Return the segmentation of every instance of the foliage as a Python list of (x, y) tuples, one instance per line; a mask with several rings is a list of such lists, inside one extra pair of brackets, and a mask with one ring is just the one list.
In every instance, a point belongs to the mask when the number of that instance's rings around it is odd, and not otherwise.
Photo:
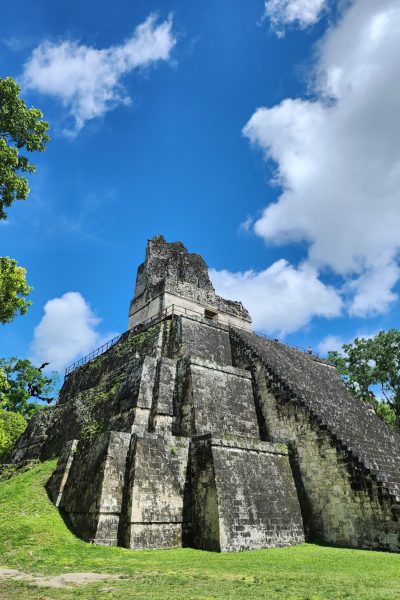
[(0, 482), (5, 481), (9, 479), (19, 473), (27, 471), (40, 464), (40, 459), (32, 459), (19, 463), (10, 463), (1, 465), (0, 474)]
[(6, 400), (7, 396), (7, 392), (8, 393), (10, 389), (10, 385), (7, 378), (7, 375), (4, 369), (0, 367), (0, 408)]
[(16, 441), (26, 428), (27, 422), (21, 414), (13, 412), (9, 412), (4, 410), (0, 410), (0, 462), (4, 462), (10, 453)]
[[(354, 395), (365, 401), (371, 401), (378, 415), (382, 417), (389, 426), (400, 426), (400, 331), (396, 329), (386, 331), (381, 331), (372, 338), (356, 338), (353, 342), (343, 345), (343, 354), (336, 351), (327, 353), (329, 360), (335, 365), (343, 379), (349, 391)], [(377, 397), (375, 391), (377, 386), (384, 400)]]
[(57, 374), (53, 372), (51, 378), (43, 374), (43, 368), (49, 363), (45, 363), (39, 367), (34, 366), (28, 359), (20, 359), (13, 357), (9, 359), (0, 359), (0, 373), (5, 374), (6, 380), (5, 385), (3, 377), (3, 386), (0, 390), (0, 408), (5, 410), (20, 413), (24, 418), (29, 418), (43, 405), (30, 401), (31, 397), (50, 403), (53, 399), (50, 395), (54, 389), (57, 383)]
[(18, 314), (22, 315), (26, 313), (27, 307), (32, 303), (24, 298), (33, 290), (27, 283), (26, 278), (26, 270), (18, 265), (16, 261), (8, 257), (0, 257), (0, 323), (9, 323)]
[(391, 600), (397, 597), (400, 586), (400, 555), (392, 553), (345, 549), (307, 544), (289, 548), (279, 548), (248, 552), (220, 554), (195, 550), (189, 548), (151, 551), (133, 551), (115, 547), (97, 546), (86, 543), (74, 536), (67, 527), (55, 506), (49, 500), (44, 485), (55, 466), (55, 461), (37, 465), (28, 471), (19, 473), (8, 480), (0, 483), (0, 546), (1, 566), (21, 569), (25, 572), (48, 575), (72, 572), (112, 573), (120, 578), (85, 586), (44, 589), (16, 579), (0, 581), (0, 596), (10, 600), (73, 599), (89, 600), (94, 598), (158, 600), (217, 600), (247, 600), (252, 599), (297, 600)]
[(92, 444), (96, 440), (99, 435), (105, 431), (104, 423), (95, 420), (92, 422), (87, 424), (82, 428), (81, 437), (82, 442), (86, 446)]
[(28, 108), (23, 100), (19, 96), (21, 89), (11, 77), (0, 79), (0, 219), (7, 219), (5, 210), (16, 200), (26, 199), (29, 193), (28, 181), (22, 173), (34, 173), (36, 169), (26, 156), (21, 154), (21, 149), (29, 152), (45, 150), (45, 146), (49, 139), (47, 132), (49, 125), (42, 119), (43, 115), (41, 111), (35, 108)]

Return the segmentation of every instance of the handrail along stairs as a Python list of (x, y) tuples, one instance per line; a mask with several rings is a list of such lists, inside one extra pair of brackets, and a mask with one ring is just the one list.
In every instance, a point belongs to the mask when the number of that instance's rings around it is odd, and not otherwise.
[[(86, 355), (65, 368), (65, 378), (69, 376), (74, 370), (96, 358), (105, 352), (113, 346), (120, 340), (122, 336), (129, 332), (133, 334), (140, 333), (144, 329), (164, 320), (171, 319), (176, 315), (195, 315), (204, 318), (204, 314), (194, 310), (177, 305), (173, 304), (167, 307), (154, 316), (147, 319), (139, 324), (116, 336)], [(314, 358), (326, 362), (323, 358), (322, 360), (317, 353), (293, 344), (284, 344), (307, 354), (311, 354)], [(281, 343), (277, 338), (273, 338), (263, 333), (254, 331), (253, 333), (269, 340)], [(235, 325), (233, 329), (242, 329)], [(211, 321), (218, 323), (218, 318)]]

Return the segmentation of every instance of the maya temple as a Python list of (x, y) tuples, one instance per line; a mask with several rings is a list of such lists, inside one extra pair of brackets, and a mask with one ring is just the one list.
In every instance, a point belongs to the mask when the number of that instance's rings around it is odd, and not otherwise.
[(148, 242), (145, 260), (138, 268), (134, 295), (130, 304), (128, 331), (69, 368), (56, 405), (37, 412), (13, 452), (12, 462), (58, 457), (58, 465), (47, 485), (48, 493), (73, 531), (86, 541), (135, 549), (185, 546), (214, 551), (234, 551), (293, 545), (310, 540), (358, 548), (400, 551), (400, 435), (391, 431), (369, 406), (348, 393), (334, 366), (314, 355), (253, 333), (249, 313), (241, 303), (223, 299), (215, 293), (203, 257), (189, 253), (180, 242), (169, 243), (159, 235)]

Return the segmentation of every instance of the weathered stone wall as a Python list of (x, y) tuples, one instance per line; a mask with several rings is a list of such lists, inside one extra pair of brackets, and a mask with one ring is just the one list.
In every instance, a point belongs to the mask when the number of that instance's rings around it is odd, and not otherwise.
[(248, 312), (240, 302), (226, 300), (216, 295), (208, 273), (208, 268), (202, 257), (197, 254), (190, 254), (181, 242), (168, 243), (162, 236), (158, 236), (148, 241), (145, 261), (138, 269), (134, 297), (130, 303), (128, 327), (132, 327), (155, 314), (172, 303), (193, 310), (198, 310), (203, 314), (206, 307), (215, 309), (224, 316), (226, 322), (231, 322), (239, 326), (241, 322), (246, 327), (250, 327), (251, 319)]
[[(385, 486), (332, 433), (324, 422), (314, 416), (293, 392), (276, 385), (276, 381), (265, 365), (266, 357), (261, 361), (256, 352), (249, 352), (249, 348), (240, 344), (239, 338), (235, 336), (235, 358), (240, 365), (252, 365), (256, 397), (262, 422), (263, 435), (269, 439), (289, 442), (293, 449), (292, 463), (302, 509), (306, 535), (309, 540), (319, 540), (340, 545), (363, 548), (375, 548), (400, 551), (400, 504)], [(367, 440), (370, 447), (370, 460), (373, 461), (379, 449), (371, 447), (373, 440)]]
[(47, 439), (47, 432), (52, 422), (57, 411), (56, 407), (47, 407), (38, 412), (34, 416), (29, 422), (25, 431), (18, 440), (14, 448), (10, 458), (10, 462), (18, 463), (32, 459), (43, 458), (42, 451)]
[(187, 471), (189, 439), (157, 434), (140, 435), (117, 432), (110, 432), (101, 435), (90, 445), (75, 440), (67, 445), (47, 486), (50, 497), (83, 539), (101, 544), (120, 545), (130, 548), (157, 548), (181, 546), (186, 524), (184, 520), (184, 498), (187, 481)]
[(161, 313), (166, 308), (165, 299), (165, 294), (163, 293), (148, 301), (146, 294), (143, 294), (137, 298), (135, 298), (131, 301), (128, 322), (128, 329), (131, 329), (146, 321), (152, 319)]
[(329, 432), (311, 419), (302, 408), (282, 399), (279, 403), (271, 392), (260, 394), (263, 415), (269, 413), (268, 422), (269, 429), (273, 437), (292, 441), (295, 449), (295, 459), (301, 492), (305, 524), (309, 539), (320, 540), (340, 545), (364, 548), (378, 548), (392, 550), (400, 550), (400, 506), (396, 504), (384, 488), (333, 439)]
[[(232, 339), (241, 339), (241, 345), (257, 356), (265, 366), (271, 377), (271, 383), (276, 386), (278, 394), (287, 394), (303, 406), (320, 422), (368, 469), (383, 483), (394, 497), (400, 499), (400, 434), (388, 429), (383, 420), (379, 418), (369, 404), (361, 401), (348, 393), (336, 369), (327, 362), (276, 341), (242, 331), (232, 332)], [(371, 439), (375, 445), (371, 449)]]
[(189, 494), (191, 531), (190, 532), (190, 542), (195, 548), (219, 552), (221, 551), (220, 536), (220, 526), (218, 508), (218, 500), (215, 479), (214, 463), (212, 453), (212, 446), (210, 440), (207, 441), (200, 436), (200, 440), (192, 441), (190, 449), (190, 489)]
[(144, 436), (133, 435), (128, 457), (125, 484), (123, 527), (121, 534), (121, 544), (129, 548), (164, 548), (182, 545), (183, 527), (183, 506), (186, 481), (189, 439), (168, 435), (148, 434)]
[(174, 430), (181, 435), (189, 436), (213, 432), (221, 434), (248, 436), (257, 439), (259, 435), (250, 372), (232, 367), (218, 365), (210, 361), (203, 360), (196, 357), (187, 357), (178, 361), (177, 370), (176, 399), (176, 408), (177, 418)]
[(223, 365), (232, 366), (232, 360), (229, 333), (229, 329), (214, 324), (203, 319), (179, 316), (172, 321), (166, 348), (165, 349), (166, 353), (172, 358), (177, 358), (191, 355)]
[(300, 508), (289, 462), (287, 446), (248, 440), (240, 437), (216, 437), (209, 435), (194, 438), (192, 443), (191, 460), (193, 507), (193, 542), (196, 547), (209, 550), (231, 551), (291, 545), (304, 541), (303, 525)]
[(174, 412), (174, 394), (176, 375), (176, 361), (162, 356), (158, 361), (152, 401), (150, 424), (150, 430), (159, 432), (162, 431), (172, 432), (172, 428)]
[(57, 466), (47, 483), (46, 488), (53, 503), (59, 508), (62, 503), (63, 495), (68, 481), (69, 475), (78, 445), (78, 440), (71, 440), (65, 444), (58, 460)]
[(88, 541), (92, 540), (99, 544), (118, 545), (118, 533), (122, 502), (126, 461), (131, 436), (127, 433), (115, 432), (108, 432), (101, 435), (89, 444), (81, 441), (75, 451), (59, 504), (59, 506), (82, 538)]
[(73, 439), (94, 438), (103, 431), (114, 430), (130, 432), (134, 429), (141, 431), (147, 430), (152, 404), (152, 396), (157, 363), (156, 358), (161, 352), (163, 323), (151, 327), (145, 332), (135, 335), (130, 334), (124, 335), (118, 343), (96, 359), (80, 367), (68, 376), (60, 392), (57, 405), (39, 412), (32, 418), (25, 433), (19, 439), (11, 458), (15, 462), (33, 458), (45, 459), (59, 456), (67, 442)]

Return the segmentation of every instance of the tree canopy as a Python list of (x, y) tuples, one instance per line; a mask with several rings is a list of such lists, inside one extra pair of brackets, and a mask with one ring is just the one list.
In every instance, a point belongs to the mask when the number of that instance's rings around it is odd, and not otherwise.
[[(0, 79), (0, 220), (7, 218), (6, 210), (15, 200), (26, 199), (29, 193), (28, 181), (23, 173), (35, 173), (35, 167), (23, 152), (44, 151), (49, 138), (47, 131), (50, 125), (42, 119), (42, 112), (35, 108), (28, 108), (23, 100), (19, 97), (21, 87), (10, 77)], [(30, 399), (44, 400), (50, 403), (52, 399), (50, 395), (56, 384), (57, 379), (48, 377), (43, 374), (45, 364), (38, 368), (26, 359), (0, 359), (0, 461), (7, 456), (16, 440), (26, 427), (26, 419), (31, 417), (42, 405)], [(0, 324), (8, 323), (18, 314), (24, 314), (31, 303), (26, 297), (32, 289), (27, 283), (25, 269), (19, 266), (16, 260), (3, 256), (0, 260)]]
[[(36, 168), (29, 160), (24, 152), (44, 151), (46, 144), (49, 140), (47, 133), (49, 126), (47, 122), (42, 119), (43, 115), (39, 109), (27, 107), (23, 99), (19, 98), (20, 88), (12, 78), (0, 78), (0, 221), (7, 218), (6, 210), (15, 200), (26, 199), (29, 193), (28, 181), (23, 173), (34, 173)], [(32, 289), (26, 282), (26, 270), (18, 266), (16, 261), (8, 257), (0, 257), (0, 323), (9, 323), (17, 314), (24, 314), (31, 303), (24, 299)]]
[(23, 99), (19, 98), (20, 88), (11, 77), (0, 79), (0, 219), (6, 219), (7, 215), (5, 209), (11, 206), (14, 201), (26, 199), (29, 193), (28, 181), (22, 173), (34, 173), (36, 168), (21, 151), (25, 150), (29, 152), (44, 151), (49, 138), (47, 134), (49, 126), (47, 122), (42, 119), (43, 115), (39, 109), (27, 107)]
[(27, 425), (27, 422), (21, 414), (13, 412), (9, 412), (0, 409), (0, 462), (7, 460), (8, 457), (15, 443), (19, 437), (24, 431)]
[(35, 399), (45, 401), (49, 403), (53, 401), (53, 397), (51, 395), (55, 388), (57, 383), (57, 374), (53, 373), (51, 377), (46, 376), (43, 372), (46, 363), (38, 367), (34, 365), (27, 359), (19, 359), (14, 357), (9, 359), (0, 359), (0, 409), (7, 411), (17, 412), (26, 418), (30, 418), (42, 405), (34, 401)]
[(391, 426), (396, 425), (400, 430), (400, 331), (396, 329), (391, 329), (387, 331), (381, 331), (372, 338), (356, 338), (352, 343), (342, 345), (343, 353), (333, 351), (328, 353), (328, 358), (336, 367), (349, 391), (354, 395), (365, 401), (371, 402), (374, 406), (377, 413)]
[(24, 298), (33, 290), (28, 284), (26, 280), (26, 270), (18, 265), (16, 260), (7, 257), (0, 257), (0, 323), (4, 324), (10, 322), (18, 314), (25, 314), (28, 306), (32, 303)]

